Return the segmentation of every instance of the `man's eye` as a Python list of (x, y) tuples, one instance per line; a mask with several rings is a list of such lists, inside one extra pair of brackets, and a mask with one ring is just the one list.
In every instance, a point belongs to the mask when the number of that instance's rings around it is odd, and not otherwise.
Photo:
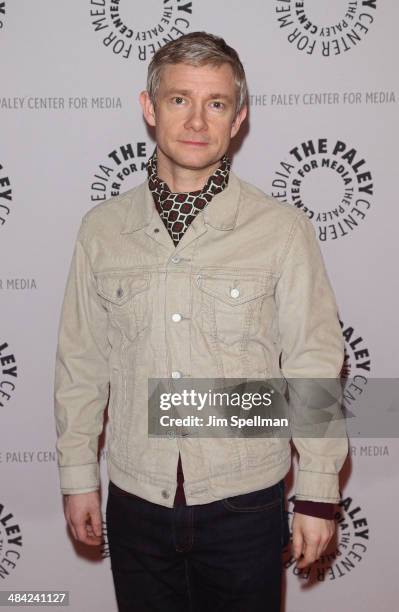
[(180, 105), (184, 103), (184, 99), (182, 97), (176, 96), (178, 97), (174, 97), (173, 100), (175, 104)]
[(219, 110), (224, 108), (224, 104), (222, 102), (218, 101), (213, 101), (212, 103), (213, 107)]

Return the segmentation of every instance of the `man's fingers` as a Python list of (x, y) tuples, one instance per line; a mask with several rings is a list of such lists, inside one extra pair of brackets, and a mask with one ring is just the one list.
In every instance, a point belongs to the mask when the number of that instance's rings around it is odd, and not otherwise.
[(74, 525), (72, 521), (72, 519), (69, 508), (68, 503), (66, 502), (64, 510), (64, 512), (67, 524), (69, 527), (71, 531), (74, 538), (74, 539), (78, 539), (77, 533)]
[(101, 513), (99, 509), (95, 509), (95, 510), (91, 512), (91, 525), (93, 532), (94, 530), (94, 535), (100, 537), (102, 534), (102, 517)]
[(98, 491), (85, 494), (79, 494), (66, 496), (65, 505), (65, 515), (72, 532), (74, 538), (79, 541), (89, 545), (98, 545), (101, 543), (102, 521), (100, 502)]
[(68, 523), (68, 524), (71, 530), (73, 536), (77, 541), (78, 537), (78, 536), (74, 526), (69, 520)]
[(77, 540), (83, 543), (90, 545), (98, 545), (101, 541), (101, 537), (96, 535), (93, 531), (92, 527), (89, 522), (89, 517), (90, 516), (86, 515), (79, 518), (77, 522), (74, 523), (75, 530), (77, 535)]
[(300, 528), (298, 528), (294, 523), (293, 527), (293, 531), (292, 544), (294, 558), (297, 560), (299, 559), (303, 551), (303, 546), (304, 542), (303, 538), (303, 534)]
[(86, 542), (87, 537), (86, 528), (86, 516), (81, 512), (75, 511), (70, 518), (69, 523), (74, 534), (77, 540), (82, 542)]
[[(319, 518), (298, 513), (294, 513), (292, 526), (293, 532), (293, 553), (297, 563), (297, 567), (301, 569), (315, 562), (322, 554), (327, 547), (335, 531), (335, 525), (334, 521)], [(304, 553), (301, 559), (301, 553)]]
[(78, 540), (84, 543), (90, 543), (89, 537), (86, 531), (86, 523), (83, 519), (83, 521), (80, 521), (78, 525), (76, 525), (76, 529), (78, 537)]
[(326, 549), (335, 531), (331, 528), (327, 534), (322, 538), (317, 551), (317, 558), (320, 558), (323, 553)]
[(314, 562), (318, 558), (317, 553), (319, 544), (317, 540), (311, 540), (305, 542), (303, 551), (304, 557), (297, 562), (297, 568), (301, 569), (309, 565)]

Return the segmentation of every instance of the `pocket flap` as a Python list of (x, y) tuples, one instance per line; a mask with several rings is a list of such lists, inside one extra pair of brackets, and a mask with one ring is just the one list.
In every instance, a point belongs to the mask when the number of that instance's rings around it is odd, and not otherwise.
[(247, 274), (240, 272), (240, 274), (203, 270), (196, 276), (197, 285), (201, 290), (231, 306), (239, 305), (264, 295), (273, 295), (275, 282), (274, 277), (270, 274)]
[(136, 294), (148, 289), (149, 285), (149, 273), (126, 274), (114, 273), (101, 273), (96, 276), (98, 293), (106, 299), (111, 302), (118, 305), (122, 305), (125, 303)]

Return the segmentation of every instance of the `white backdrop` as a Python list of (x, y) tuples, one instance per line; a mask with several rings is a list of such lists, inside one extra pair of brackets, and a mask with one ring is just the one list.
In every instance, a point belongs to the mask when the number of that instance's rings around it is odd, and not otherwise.
[[(70, 610), (116, 611), (109, 559), (106, 548), (101, 553), (75, 544), (66, 532), (56, 466), (52, 392), (56, 338), (62, 298), (76, 234), (82, 215), (100, 200), (130, 188), (145, 178), (142, 166), (154, 148), (144, 123), (137, 97), (144, 85), (148, 61), (159, 43), (192, 30), (207, 30), (221, 35), (239, 51), (247, 72), (251, 96), (250, 121), (234, 156), (234, 169), (240, 176), (281, 199), (305, 206), (315, 225), (340, 310), (347, 351), (346, 373), (385, 378), (397, 376), (398, 342), (396, 318), (399, 305), (397, 279), (397, 169), (399, 76), (397, 71), (399, 6), (395, 0), (303, 0), (253, 0), (244, 3), (238, 0), (156, 0), (111, 2), (107, 0), (6, 0), (0, 2), (0, 237), (0, 284), (2, 328), (0, 340), (0, 590), (70, 590)], [(298, 575), (290, 559), (286, 559), (285, 610), (289, 612), (394, 611), (398, 592), (396, 575), (396, 511), (399, 502), (397, 466), (399, 456), (397, 439), (351, 439), (351, 452), (342, 474), (342, 511), (338, 516), (338, 538), (329, 555)], [(103, 492), (108, 483), (102, 456)]]

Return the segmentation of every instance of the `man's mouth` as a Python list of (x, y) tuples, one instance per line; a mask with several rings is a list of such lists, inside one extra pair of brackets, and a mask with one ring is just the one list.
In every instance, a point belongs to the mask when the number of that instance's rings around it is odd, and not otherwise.
[(183, 144), (192, 146), (201, 147), (207, 146), (210, 143), (202, 141), (183, 140), (178, 141)]

